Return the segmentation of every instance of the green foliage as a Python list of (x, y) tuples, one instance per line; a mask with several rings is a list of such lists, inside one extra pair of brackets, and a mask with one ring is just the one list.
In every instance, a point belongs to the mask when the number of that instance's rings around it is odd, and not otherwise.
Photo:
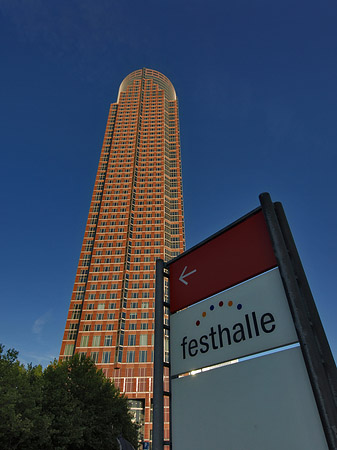
[(55, 361), (44, 370), (40, 366), (24, 368), (17, 359), (18, 353), (11, 348), (4, 354), (4, 347), (0, 344), (0, 440), (2, 449), (32, 450), (37, 449), (55, 449), (59, 450), (74, 449), (118, 449), (116, 437), (122, 435), (137, 448), (137, 426), (132, 422), (126, 399), (93, 363), (91, 359), (75, 356), (67, 361), (59, 362)]

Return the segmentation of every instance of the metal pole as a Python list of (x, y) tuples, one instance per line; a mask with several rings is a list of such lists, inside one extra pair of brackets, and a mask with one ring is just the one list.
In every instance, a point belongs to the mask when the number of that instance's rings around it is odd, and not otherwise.
[(262, 208), (272, 242), (274, 250), (287, 296), (294, 323), (299, 339), (304, 359), (308, 372), (316, 402), (323, 426), (329, 449), (333, 450), (337, 449), (337, 413), (327, 378), (322, 365), (321, 359), (311, 327), (311, 325), (304, 306), (305, 301), (302, 297), (297, 281), (294, 270), (276, 214), (274, 206), (268, 193), (264, 193), (259, 196)]
[(337, 409), (337, 374), (336, 365), (322, 324), (314, 301), (310, 287), (308, 282), (288, 223), (282, 204), (278, 202), (275, 202), (275, 210), (282, 232), (286, 245), (288, 249), (298, 282), (299, 288), (305, 301), (305, 307), (310, 320), (313, 332), (316, 338), (316, 343), (320, 353), (326, 375), (328, 379), (331, 390), (331, 396), (334, 400)]
[(152, 446), (153, 450), (163, 450), (164, 434), (164, 387), (163, 383), (164, 353), (163, 345), (164, 337), (163, 331), (164, 321), (163, 307), (164, 297), (164, 262), (161, 258), (156, 261), (155, 301), (155, 310), (154, 355), (154, 380), (153, 403), (153, 421)]

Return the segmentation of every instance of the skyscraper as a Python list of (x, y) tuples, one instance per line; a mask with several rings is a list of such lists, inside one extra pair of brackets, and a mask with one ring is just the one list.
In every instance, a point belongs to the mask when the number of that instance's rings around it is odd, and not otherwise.
[(129, 398), (138, 421), (143, 423), (144, 441), (151, 440), (151, 407), (153, 383), (154, 280), (156, 259), (161, 258), (166, 261), (184, 251), (184, 228), (178, 107), (175, 89), (166, 76), (149, 68), (133, 71), (124, 79), (120, 86), (116, 103), (111, 104), (92, 198), (59, 359), (65, 359), (77, 352), (91, 357), (104, 372)]

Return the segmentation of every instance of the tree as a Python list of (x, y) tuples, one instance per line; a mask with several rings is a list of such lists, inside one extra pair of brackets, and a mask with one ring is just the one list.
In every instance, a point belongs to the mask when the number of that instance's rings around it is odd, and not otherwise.
[(45, 401), (45, 409), (52, 418), (52, 448), (66, 448), (70, 445), (74, 448), (97, 449), (118, 449), (116, 437), (122, 435), (137, 447), (137, 426), (132, 423), (131, 416), (129, 412), (126, 397), (121, 395), (112, 382), (106, 379), (102, 371), (98, 370), (91, 359), (75, 355), (71, 360), (60, 362), (55, 362), (44, 371)]
[(33, 367), (29, 365), (27, 369), (17, 361), (18, 352), (13, 349), (9, 349), (5, 355), (3, 352), (4, 346), (0, 345), (0, 440), (2, 449), (29, 449), (42, 448), (48, 441), (49, 418), (43, 415), (42, 408), (42, 404), (41, 367)]
[(137, 447), (137, 426), (132, 422), (126, 397), (122, 395), (110, 380), (106, 379), (102, 371), (98, 370), (91, 359), (76, 355), (67, 361), (59, 362), (55, 361), (42, 371), (41, 367), (22, 366), (17, 359), (18, 353), (12, 349), (3, 354), (4, 347), (0, 345), (0, 440), (2, 449), (34, 450), (35, 449), (56, 450), (79, 449), (118, 449), (117, 437), (121, 435)]

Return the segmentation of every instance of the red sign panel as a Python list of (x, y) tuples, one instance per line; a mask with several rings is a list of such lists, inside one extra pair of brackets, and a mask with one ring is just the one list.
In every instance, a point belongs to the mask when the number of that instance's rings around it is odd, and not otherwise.
[(269, 235), (262, 211), (260, 211), (249, 216), (242, 221), (224, 231), (208, 241), (169, 264), (170, 282), (170, 308), (172, 313), (189, 306), (201, 300), (273, 268), (277, 265)]

